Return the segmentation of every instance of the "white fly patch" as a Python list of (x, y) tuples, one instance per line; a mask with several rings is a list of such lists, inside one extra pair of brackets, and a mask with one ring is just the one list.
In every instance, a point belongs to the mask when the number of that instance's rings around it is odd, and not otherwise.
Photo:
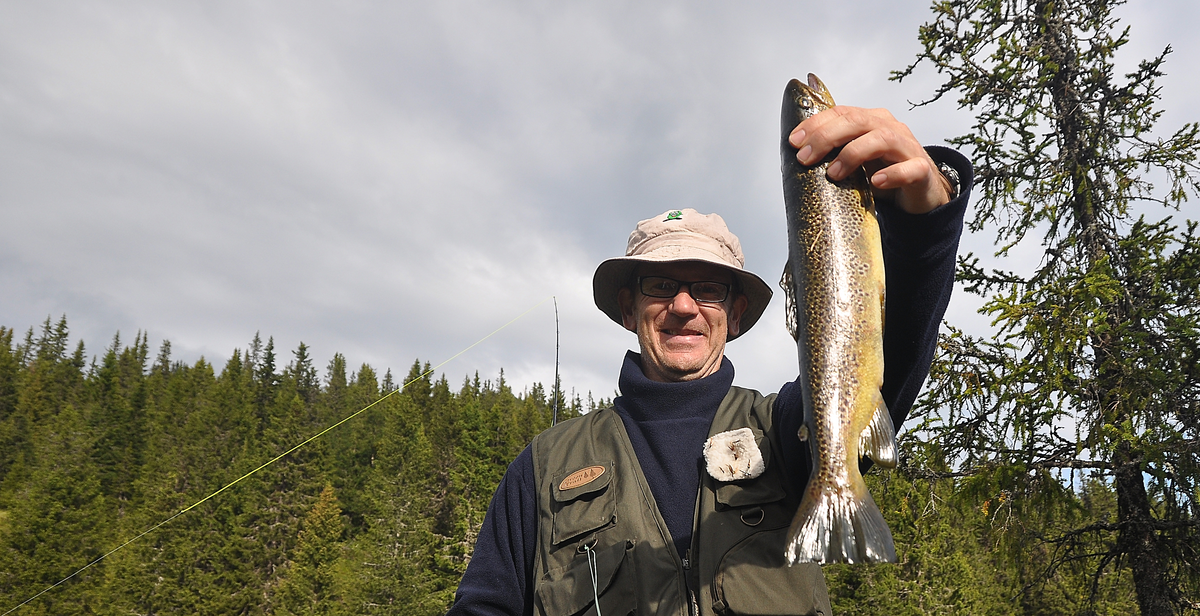
[(761, 452), (758, 447), (751, 429), (743, 427), (737, 430), (727, 431), (713, 436), (706, 441), (703, 449), (708, 473), (718, 481), (727, 482), (755, 478), (764, 472), (765, 466)]

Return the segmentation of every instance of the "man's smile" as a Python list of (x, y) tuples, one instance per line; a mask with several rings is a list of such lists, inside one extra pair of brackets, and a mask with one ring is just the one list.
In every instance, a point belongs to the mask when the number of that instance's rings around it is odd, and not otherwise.
[(703, 332), (696, 330), (683, 328), (681, 329), (665, 329), (659, 330), (663, 333), (672, 336), (682, 336), (686, 337), (695, 336), (705, 336)]

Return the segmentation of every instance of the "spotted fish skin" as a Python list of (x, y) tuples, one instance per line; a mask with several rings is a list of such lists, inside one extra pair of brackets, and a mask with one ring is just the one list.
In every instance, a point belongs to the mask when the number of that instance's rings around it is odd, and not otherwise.
[(799, 437), (808, 444), (812, 457), (812, 472), (790, 529), (786, 552), (787, 562), (896, 562), (892, 536), (859, 471), (859, 460), (864, 454), (885, 467), (895, 467), (895, 431), (880, 392), (883, 378), (883, 323), (884, 269), (880, 232), (868, 181), (862, 168), (838, 183), (828, 179), (825, 169), (837, 151), (815, 166), (801, 166), (789, 141), (790, 132), (803, 120), (835, 104), (819, 78), (809, 73), (807, 85), (793, 79), (785, 90), (781, 122), (781, 155), (785, 203), (789, 237), (789, 258), (781, 283), (788, 296), (788, 326), (797, 343), (805, 418)]

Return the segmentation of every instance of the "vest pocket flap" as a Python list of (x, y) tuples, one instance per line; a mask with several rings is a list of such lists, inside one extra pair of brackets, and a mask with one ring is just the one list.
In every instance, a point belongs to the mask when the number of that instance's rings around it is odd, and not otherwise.
[(714, 587), (718, 606), (729, 613), (762, 615), (829, 614), (829, 598), (821, 568), (813, 563), (800, 563), (789, 567), (784, 556), (788, 527), (756, 533), (748, 537), (728, 551), (718, 567)]
[(552, 477), (553, 495), (554, 500), (560, 503), (565, 503), (585, 495), (600, 491), (607, 487), (612, 479), (613, 474), (613, 461), (594, 463), (579, 469), (557, 474)]
[(776, 502), (783, 499), (786, 495), (783, 487), (776, 482), (752, 480), (744, 483), (730, 483), (718, 486), (715, 492), (715, 497), (718, 503), (727, 507), (743, 507), (753, 505), (761, 505)]
[(587, 553), (578, 554), (570, 565), (546, 573), (537, 591), (539, 601), (547, 614), (596, 614), (595, 599), (599, 595), (601, 613), (607, 615), (625, 615), (634, 611), (636, 594), (633, 584), (636, 580), (632, 555), (634, 543), (630, 541), (623, 541), (595, 552), (596, 578), (594, 587)]

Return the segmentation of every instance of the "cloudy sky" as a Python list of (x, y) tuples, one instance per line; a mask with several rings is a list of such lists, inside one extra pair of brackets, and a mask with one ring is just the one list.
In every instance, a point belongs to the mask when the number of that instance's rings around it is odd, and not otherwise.
[[(141, 329), (155, 346), (170, 339), (177, 360), (222, 362), (259, 332), (274, 337), (284, 359), (303, 340), (322, 369), (334, 352), (403, 375), (416, 357), (437, 364), (527, 310), (525, 317), (440, 370), (456, 385), (470, 372), (494, 379), (501, 367), (516, 388), (554, 379), (555, 296), (561, 323), (561, 371), (565, 386), (612, 396), (621, 356), (637, 339), (607, 320), (591, 303), (590, 279), (597, 262), (621, 253), (634, 222), (682, 206), (721, 213), (747, 249), (747, 267), (773, 283), (786, 256), (777, 148), (779, 103), (786, 80), (817, 72), (842, 103), (891, 108), (925, 143), (939, 143), (966, 130), (971, 118), (948, 102), (910, 112), (906, 101), (926, 97), (937, 82), (929, 70), (899, 85), (885, 78), (915, 57), (917, 27), (930, 17), (925, 2), (473, 2), (69, 2), (0, 0), (0, 324), (21, 331), (66, 313), (75, 340), (99, 354), (118, 330), (127, 342)], [(1172, 44), (1164, 85), (1165, 127), (1200, 119), (1200, 85), (1188, 75), (1200, 61), (1195, 29), (1200, 11), (1190, 0), (1139, 1), (1118, 12), (1133, 29), (1123, 66)], [(796, 357), (777, 298), (758, 326), (728, 349), (742, 385), (773, 392), (796, 372)], [(949, 312), (950, 321), (981, 327), (973, 299), (959, 292)], [(987, 237), (968, 238), (969, 249), (989, 253)]]

